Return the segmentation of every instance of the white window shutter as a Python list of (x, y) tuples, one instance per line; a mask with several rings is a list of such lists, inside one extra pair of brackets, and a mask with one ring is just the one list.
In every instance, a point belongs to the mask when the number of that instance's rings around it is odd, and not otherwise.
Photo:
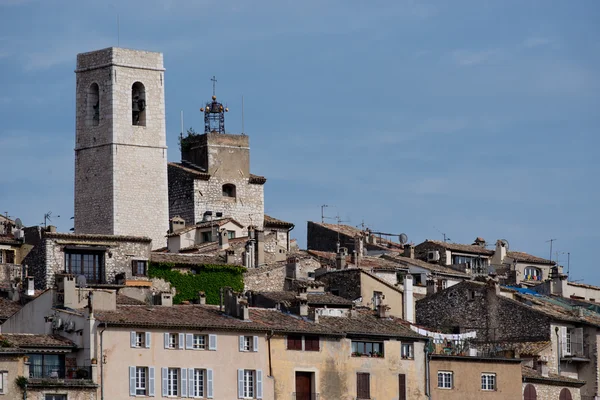
[(191, 397), (198, 396), (198, 393), (195, 393), (194, 382), (194, 368), (189, 368), (188, 371), (188, 396)]
[(181, 397), (188, 397), (188, 393), (187, 388), (188, 390), (187, 379), (187, 370), (186, 368), (182, 368), (180, 369), (181, 379), (181, 383), (180, 387)]
[(239, 351), (242, 352), (244, 351), (244, 336), (239, 336)]
[(136, 333), (135, 331), (131, 331), (130, 334), (130, 347), (135, 348), (136, 346)]
[(262, 370), (256, 370), (256, 398), (258, 399), (262, 399), (263, 397), (263, 383)]
[(206, 372), (207, 388), (206, 397), (208, 398), (212, 398), (214, 397), (213, 386), (213, 370), (211, 369), (207, 369)]
[(163, 397), (167, 396), (168, 394), (168, 368), (163, 367), (162, 369), (161, 367), (162, 375), (162, 393)]
[(209, 350), (217, 350), (217, 335), (214, 334), (210, 334), (209, 337)]
[(256, 352), (258, 351), (258, 336), (254, 336), (253, 339), (253, 351)]
[(179, 349), (183, 349), (184, 347), (185, 338), (185, 334), (181, 333), (179, 333), (178, 338), (178, 347)]
[(169, 348), (169, 333), (167, 332), (168, 333), (164, 333), (164, 348), (167, 349)]
[(129, 387), (129, 391), (131, 396), (135, 396), (136, 394), (136, 367), (134, 366), (130, 366), (129, 369), (129, 383), (130, 381)]
[(193, 338), (194, 338), (193, 334), (186, 334), (186, 349), (193, 349)]
[(146, 348), (150, 348), (151, 346), (151, 332), (145, 332), (145, 346)]
[(238, 369), (238, 397), (239, 399), (243, 399), (244, 397), (244, 370), (242, 369)]
[(148, 368), (148, 393), (151, 397), (155, 396), (155, 368), (151, 366), (149, 367)]

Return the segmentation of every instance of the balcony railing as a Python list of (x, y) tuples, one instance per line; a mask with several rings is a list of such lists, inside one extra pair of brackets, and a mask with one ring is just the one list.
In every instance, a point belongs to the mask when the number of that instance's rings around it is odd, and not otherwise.
[(59, 380), (92, 380), (92, 375), (91, 366), (71, 366), (67, 367), (60, 365), (30, 365), (29, 370), (29, 375), (30, 379), (35, 380), (37, 379), (44, 380), (54, 379)]
[(292, 393), (292, 400), (319, 400), (319, 393), (301, 392), (296, 392)]

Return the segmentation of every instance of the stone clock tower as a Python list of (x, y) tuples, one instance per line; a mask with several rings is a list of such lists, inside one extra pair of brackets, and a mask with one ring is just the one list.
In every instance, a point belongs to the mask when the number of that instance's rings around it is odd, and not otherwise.
[(152, 237), (152, 248), (158, 248), (166, 245), (165, 237), (168, 227), (167, 150), (166, 144), (163, 55), (158, 53), (117, 48), (109, 48), (77, 55), (76, 85), (75, 197), (75, 233), (144, 236)]

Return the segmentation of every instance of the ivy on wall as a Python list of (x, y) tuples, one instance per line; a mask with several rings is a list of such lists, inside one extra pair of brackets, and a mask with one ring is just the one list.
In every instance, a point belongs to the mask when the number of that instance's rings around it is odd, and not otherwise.
[[(191, 265), (178, 265), (174, 263), (160, 263), (150, 262), (148, 272), (150, 278), (162, 278), (176, 288), (177, 293), (173, 298), (174, 303), (179, 304), (184, 301), (190, 301), (198, 299), (198, 291), (204, 291), (206, 295), (206, 303), (218, 305), (220, 300), (219, 291), (220, 287), (231, 287), (235, 291), (241, 291), (244, 289), (243, 274), (246, 270), (244, 267), (231, 265), (220, 265), (208, 264), (189, 266)], [(172, 269), (177, 267), (189, 269), (190, 273), (183, 273)]]

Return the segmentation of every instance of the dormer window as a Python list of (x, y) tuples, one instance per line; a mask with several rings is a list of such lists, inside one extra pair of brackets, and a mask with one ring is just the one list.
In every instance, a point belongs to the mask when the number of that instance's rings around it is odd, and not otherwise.
[(142, 126), (146, 126), (146, 108), (145, 89), (144, 85), (140, 82), (135, 82), (132, 86), (132, 125)]
[(222, 193), (223, 197), (227, 197), (234, 198), (236, 197), (236, 189), (235, 185), (231, 184), (226, 184), (222, 186)]

